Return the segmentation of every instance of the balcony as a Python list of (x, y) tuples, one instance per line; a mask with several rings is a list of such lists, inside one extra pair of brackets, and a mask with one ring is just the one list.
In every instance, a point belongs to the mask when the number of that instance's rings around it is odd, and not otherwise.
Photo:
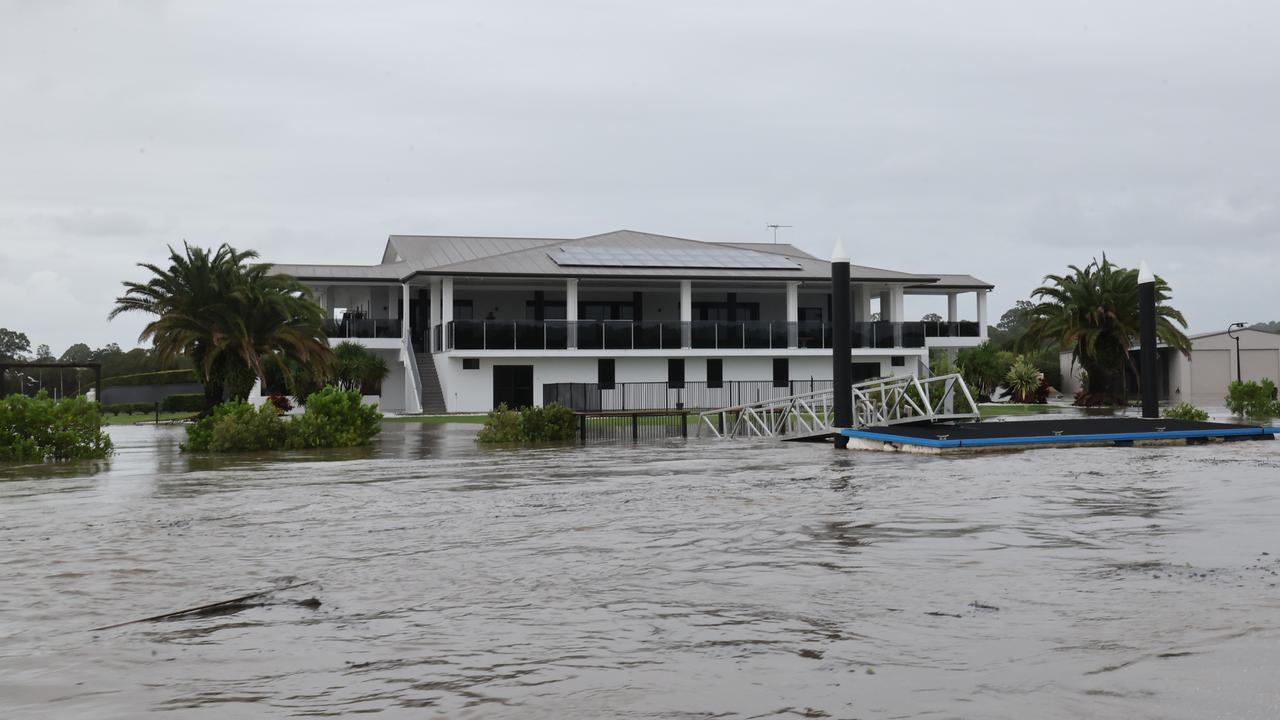
[(394, 319), (347, 318), (340, 320), (326, 320), (324, 329), (327, 337), (335, 339), (350, 338), (400, 338), (402, 330), (401, 319)]
[[(708, 349), (721, 350), (772, 349), (830, 349), (832, 340), (831, 324), (819, 322), (775, 322), (759, 321), (737, 322), (695, 321), (690, 322), (624, 321), (536, 321), (458, 320), (434, 328), (435, 347), (444, 350), (620, 350)], [(908, 322), (854, 322), (851, 329), (852, 348), (923, 348), (928, 337), (979, 337), (978, 323)]]

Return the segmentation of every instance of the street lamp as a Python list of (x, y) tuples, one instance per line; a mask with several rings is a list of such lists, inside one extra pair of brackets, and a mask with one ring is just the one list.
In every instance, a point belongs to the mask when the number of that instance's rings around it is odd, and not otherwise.
[(1230, 325), (1227, 331), (1228, 336), (1234, 339), (1236, 347), (1237, 380), (1242, 382), (1240, 347), (1240, 340), (1239, 336), (1233, 333), (1234, 330), (1246, 328), (1246, 323), (1237, 322)]

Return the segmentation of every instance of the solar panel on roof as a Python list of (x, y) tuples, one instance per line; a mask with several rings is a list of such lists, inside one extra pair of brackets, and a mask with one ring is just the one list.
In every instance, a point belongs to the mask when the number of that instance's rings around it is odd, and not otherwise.
[(782, 256), (741, 249), (713, 248), (640, 248), (571, 246), (548, 252), (548, 256), (560, 266), (627, 267), (698, 268), (733, 269), (773, 269), (800, 270), (800, 265)]

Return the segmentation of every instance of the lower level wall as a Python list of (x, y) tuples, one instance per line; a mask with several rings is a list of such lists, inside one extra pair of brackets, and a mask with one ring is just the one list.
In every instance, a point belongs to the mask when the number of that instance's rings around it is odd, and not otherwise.
[[(571, 357), (567, 358), (525, 357), (479, 358), (479, 369), (463, 369), (463, 358), (436, 353), (434, 359), (448, 411), (454, 413), (478, 413), (490, 411), (494, 404), (493, 369), (495, 365), (533, 365), (533, 404), (543, 404), (543, 385), (549, 383), (595, 383), (598, 379), (598, 359), (594, 357)], [(668, 357), (616, 357), (615, 362), (615, 382), (667, 382)], [(723, 381), (767, 381), (773, 378), (773, 357), (763, 356), (723, 357)], [(832, 375), (830, 355), (789, 356), (789, 379), (793, 381), (830, 380)], [(854, 356), (854, 362), (879, 362), (881, 376), (911, 374), (917, 366), (917, 356), (907, 355), (903, 366), (893, 366), (889, 355), (881, 356)], [(702, 382), (706, 380), (707, 357), (686, 357), (685, 362), (685, 381)]]

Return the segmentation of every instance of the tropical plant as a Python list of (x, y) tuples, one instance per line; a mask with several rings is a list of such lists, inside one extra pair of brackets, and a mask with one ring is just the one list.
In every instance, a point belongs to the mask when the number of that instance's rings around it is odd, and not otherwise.
[(102, 430), (102, 423), (97, 404), (77, 396), (53, 399), (42, 389), (34, 397), (10, 395), (0, 400), (0, 461), (31, 461), (100, 458), (110, 454), (112, 447), (111, 439)]
[(1020, 355), (1013, 362), (1005, 377), (1005, 383), (1016, 402), (1025, 403), (1036, 402), (1036, 396), (1041, 384), (1041, 376), (1037, 367), (1027, 355)]
[(333, 351), (335, 359), (333, 370), (333, 380), (340, 388), (360, 390), (363, 395), (373, 395), (380, 394), (381, 381), (390, 373), (386, 360), (363, 346), (349, 341), (344, 341), (336, 346)]
[[(1020, 348), (1033, 349), (1047, 342), (1071, 351), (1073, 363), (1079, 363), (1088, 374), (1087, 396), (1114, 402), (1119, 393), (1115, 380), (1126, 367), (1138, 370), (1129, 353), (1139, 336), (1139, 301), (1138, 270), (1117, 267), (1104, 256), (1101, 262), (1094, 260), (1083, 268), (1073, 265), (1067, 275), (1046, 275), (1044, 284), (1031, 293), (1038, 303), (1028, 311), (1030, 321), (1018, 344)], [(1189, 355), (1192, 344), (1183, 332), (1187, 325), (1182, 313), (1167, 304), (1171, 296), (1170, 288), (1163, 279), (1156, 277), (1156, 330), (1158, 338), (1168, 346)]]
[(254, 251), (240, 251), (224, 243), (213, 251), (185, 244), (183, 254), (170, 247), (169, 268), (146, 263), (139, 264), (153, 275), (146, 283), (125, 282), (126, 293), (117, 299), (109, 318), (128, 312), (142, 312), (156, 317), (143, 328), (139, 341), (152, 341), (160, 358), (188, 357), (202, 377), (209, 407), (225, 398), (246, 399), (255, 379), (263, 380), (267, 366), (276, 366), (289, 377), (296, 371), (324, 374), (332, 360), (323, 329), (324, 311), (311, 300), (308, 288), (289, 276), (272, 274), (268, 264), (250, 262), (258, 256)]
[(988, 401), (998, 387), (1005, 379), (1014, 360), (1013, 353), (1000, 350), (994, 343), (985, 342), (975, 347), (961, 349), (957, 355), (956, 365), (971, 388), (976, 389), (979, 401)]
[(1164, 412), (1163, 417), (1173, 419), (1195, 421), (1206, 421), (1210, 418), (1209, 413), (1187, 402), (1182, 402), (1169, 408)]
[(1280, 401), (1277, 401), (1277, 387), (1271, 379), (1264, 379), (1259, 382), (1251, 381), (1234, 381), (1230, 383), (1225, 401), (1226, 407), (1235, 415), (1248, 418), (1267, 418), (1280, 416)]

